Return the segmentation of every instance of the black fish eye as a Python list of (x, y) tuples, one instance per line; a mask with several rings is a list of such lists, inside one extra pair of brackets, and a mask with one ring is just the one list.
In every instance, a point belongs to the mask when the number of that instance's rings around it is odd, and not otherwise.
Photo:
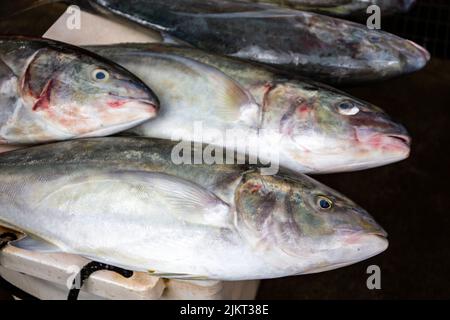
[(107, 81), (109, 78), (109, 74), (106, 70), (102, 69), (96, 69), (92, 72), (92, 76), (94, 80), (99, 81)]
[(318, 205), (320, 209), (327, 210), (331, 209), (333, 204), (331, 200), (323, 196), (319, 196), (317, 199), (317, 205)]
[(338, 106), (342, 109), (349, 109), (353, 106), (352, 105), (351, 103), (344, 102), (342, 103)]
[(357, 114), (360, 110), (359, 109), (355, 104), (350, 101), (346, 101), (339, 103), (338, 108), (339, 113), (343, 114), (344, 115), (353, 115)]

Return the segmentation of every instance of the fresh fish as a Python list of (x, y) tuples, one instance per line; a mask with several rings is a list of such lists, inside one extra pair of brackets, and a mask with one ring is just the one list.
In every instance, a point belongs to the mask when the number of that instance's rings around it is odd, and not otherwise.
[(339, 17), (354, 17), (356, 18), (369, 17), (366, 11), (369, 6), (376, 5), (380, 8), (380, 12), (383, 16), (398, 13), (404, 13), (411, 9), (416, 0), (246, 0), (253, 2), (270, 3), (279, 6), (300, 10), (310, 11), (323, 14)]
[(257, 170), (238, 165), (174, 164), (171, 157), (176, 143), (165, 140), (115, 137), (69, 141), (33, 147), (0, 155), (0, 218), (1, 224), (24, 233), (29, 236), (11, 244), (20, 248), (45, 252), (64, 252), (81, 255), (94, 260), (138, 271), (147, 271), (158, 276), (198, 279), (238, 280), (279, 277), (324, 271), (355, 263), (384, 251), (387, 247), (386, 233), (369, 214), (347, 198), (304, 175), (286, 175), (262, 176)]
[[(224, 146), (227, 139), (217, 140), (217, 130), (223, 138), (230, 131), (237, 136), (236, 149), (243, 150), (255, 144), (259, 146), (258, 155), (266, 162), (272, 162), (296, 171), (318, 173), (359, 170), (386, 164), (404, 159), (409, 155), (410, 139), (404, 127), (394, 122), (379, 108), (324, 85), (294, 78), (263, 67), (226, 57), (207, 53), (197, 49), (157, 44), (124, 44), (122, 45), (92, 46), (87, 48), (129, 69), (155, 90), (161, 100), (162, 110), (158, 117), (132, 130), (136, 134), (143, 136), (170, 139), (189, 139), (215, 145)], [(203, 135), (194, 134), (200, 123)]]
[(430, 57), (428, 52), (417, 44), (388, 33), (376, 30), (370, 30), (364, 25), (312, 13), (275, 7), (271, 5), (239, 1), (220, 0), (212, 1), (186, 0), (138, 0), (130, 1), (108, 0), (94, 0), (101, 11), (108, 11), (148, 27), (162, 31), (201, 49), (240, 58), (268, 64), (320, 80), (333, 83), (358, 83), (364, 81), (379, 80), (419, 70), (426, 64)]
[(85, 137), (103, 136), (119, 132), (140, 124), (152, 118), (157, 114), (159, 103), (153, 92), (140, 80), (128, 71), (117, 65), (87, 51), (63, 43), (42, 39), (0, 37), (0, 144), (28, 144)]

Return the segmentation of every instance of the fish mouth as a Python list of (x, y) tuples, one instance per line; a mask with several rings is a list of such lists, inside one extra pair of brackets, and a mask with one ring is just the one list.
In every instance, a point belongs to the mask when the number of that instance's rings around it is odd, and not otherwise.
[(137, 108), (141, 109), (143, 108), (150, 114), (152, 118), (156, 116), (160, 109), (159, 103), (153, 100), (147, 99), (139, 99), (131, 97), (120, 96), (118, 95), (110, 94), (109, 96), (113, 97), (112, 101), (108, 103), (108, 106), (112, 108), (117, 108), (117, 109), (125, 107), (126, 108)]
[(370, 231), (364, 230), (360, 230), (360, 231), (348, 229), (342, 229), (338, 232), (342, 235), (347, 236), (353, 240), (354, 238), (358, 238), (362, 236), (371, 235), (386, 239), (388, 237), (388, 233), (382, 228), (378, 226), (374, 226), (372, 231), (371, 229)]
[(399, 154), (403, 157), (405, 158), (409, 156), (411, 143), (411, 137), (405, 134), (389, 134), (385, 135), (385, 140), (386, 140), (383, 145), (383, 148), (394, 152)]
[(117, 121), (105, 121), (102, 126), (91, 131), (76, 135), (76, 138), (87, 138), (107, 136), (125, 131), (140, 125), (156, 117), (159, 110), (159, 104), (149, 99), (143, 99), (121, 96), (110, 94), (109, 96), (115, 98), (109, 101), (103, 102), (103, 106), (108, 110), (103, 114), (103, 117), (108, 118), (108, 116), (113, 115), (113, 119)]
[(129, 104), (134, 103), (137, 105), (143, 105), (147, 106), (154, 111), (155, 114), (159, 112), (160, 108), (160, 106), (159, 102), (157, 98), (150, 97), (140, 98), (129, 96), (124, 96), (115, 94), (111, 92), (110, 91), (107, 95), (111, 97), (121, 105)]
[(408, 146), (409, 147), (411, 143), (411, 138), (409, 136), (400, 134), (388, 134), (390, 135), (386, 135), (390, 138), (399, 141), (404, 144)]
[(360, 247), (357, 251), (353, 250), (353, 253), (349, 256), (346, 254), (344, 259), (339, 259), (341, 260), (321, 267), (312, 267), (311, 269), (299, 274), (317, 273), (331, 270), (347, 266), (368, 259), (385, 251), (389, 245), (387, 238), (387, 233), (381, 229), (380, 230), (368, 232), (355, 232), (341, 244), (344, 246), (355, 247)]
[(372, 256), (377, 254), (387, 249), (388, 243), (388, 236), (387, 232), (380, 228), (376, 230), (371, 231), (367, 231), (355, 232), (351, 234), (346, 235), (346, 237), (343, 243), (346, 245), (354, 246), (355, 245), (370, 246), (370, 251), (368, 256)]
[(408, 157), (410, 152), (411, 138), (407, 132), (402, 126), (398, 126), (388, 132), (368, 134), (360, 134), (357, 131), (357, 137), (359, 142), (373, 150), (377, 150), (386, 156), (390, 155), (393, 156), (402, 158)]
[(146, 108), (153, 116), (153, 117), (157, 115), (159, 111), (159, 105), (158, 105), (151, 101), (147, 100), (131, 100), (124, 104), (126, 105), (130, 105), (137, 104), (142, 106), (146, 106)]
[(388, 233), (383, 229), (381, 229), (377, 231), (373, 231), (366, 234), (371, 235), (372, 235), (382, 238), (387, 239), (388, 235)]

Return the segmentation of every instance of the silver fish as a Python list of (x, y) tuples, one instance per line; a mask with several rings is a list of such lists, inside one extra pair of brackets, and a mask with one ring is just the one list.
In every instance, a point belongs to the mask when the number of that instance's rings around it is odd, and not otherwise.
[(14, 151), (0, 155), (0, 224), (25, 233), (27, 237), (11, 244), (20, 248), (44, 252), (63, 252), (81, 255), (97, 261), (165, 277), (197, 279), (241, 280), (279, 277), (330, 270), (363, 260), (384, 251), (387, 247), (386, 233), (367, 212), (339, 193), (301, 174), (289, 176), (283, 175), (263, 176), (256, 170), (237, 165), (177, 165), (172, 162), (173, 141), (138, 138), (99, 138), (55, 143)]
[(218, 0), (214, 1), (186, 0), (140, 0), (130, 1), (108, 0), (96, 0), (91, 2), (96, 4), (102, 12), (107, 11), (154, 29), (161, 31), (199, 48), (217, 53), (268, 64), (320, 80), (333, 83), (356, 83), (384, 79), (419, 70), (426, 64), (430, 57), (428, 52), (417, 44), (388, 33), (376, 30), (370, 30), (364, 25), (313, 13), (274, 7), (270, 5), (240, 1)]
[[(158, 117), (132, 130), (136, 135), (168, 139), (182, 139), (229, 147), (226, 137), (228, 133), (236, 135), (235, 146), (264, 160), (299, 172), (320, 173), (359, 170), (391, 163), (408, 157), (410, 149), (410, 138), (404, 127), (394, 122), (379, 108), (324, 85), (291, 77), (263, 67), (222, 56), (207, 53), (197, 49), (157, 44), (122, 44), (124, 45), (91, 46), (86, 48), (122, 65), (133, 72), (154, 89), (161, 101), (162, 109)], [(196, 135), (196, 129), (201, 126), (202, 135)], [(249, 150), (252, 145), (258, 145), (259, 150)], [(217, 136), (225, 137), (221, 141)]]
[(156, 116), (159, 106), (158, 98), (143, 82), (124, 68), (82, 49), (51, 40), (10, 37), (0, 37), (0, 144), (28, 144), (87, 137), (103, 136), (119, 132), (140, 124)]

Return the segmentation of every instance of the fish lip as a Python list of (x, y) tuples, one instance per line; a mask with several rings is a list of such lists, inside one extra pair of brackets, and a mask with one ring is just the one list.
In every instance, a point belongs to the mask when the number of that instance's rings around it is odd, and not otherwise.
[[(408, 157), (410, 153), (411, 149), (411, 139), (408, 135), (398, 134), (387, 134), (386, 136), (391, 142), (391, 147), (393, 147), (395, 151), (394, 150), (395, 153), (400, 155), (400, 159), (404, 159)], [(386, 143), (385, 146), (389, 146), (389, 143)]]
[(371, 236), (376, 237), (377, 241), (377, 246), (367, 254), (351, 259), (342, 262), (338, 262), (330, 264), (324, 267), (318, 268), (314, 267), (309, 270), (299, 273), (300, 274), (317, 273), (331, 270), (357, 263), (375, 256), (385, 251), (389, 246), (389, 242), (387, 238), (384, 234), (388, 234), (383, 230), (381, 236), (378, 231), (370, 232), (362, 232), (356, 233), (354, 237), (361, 236)]
[[(387, 247), (389, 242), (388, 239), (388, 235), (386, 231), (380, 227), (375, 230), (365, 230), (357, 231), (341, 234), (343, 237), (343, 243), (346, 245), (353, 245), (359, 243), (365, 243), (369, 239), (377, 239), (379, 243), (383, 243), (383, 247)], [(380, 251), (381, 252), (385, 250), (385, 248)]]
[(404, 144), (409, 148), (411, 145), (411, 140), (412, 140), (410, 136), (406, 134), (387, 134), (386, 136), (397, 141), (399, 141)]
[(345, 229), (340, 229), (339, 232), (341, 235), (355, 237), (366, 235), (371, 235), (386, 239), (388, 238), (388, 234), (385, 230), (378, 226), (377, 230), (366, 231), (362, 230), (358, 231), (357, 230)]
[(158, 113), (160, 108), (159, 104), (155, 104), (154, 102), (147, 100), (133, 100), (133, 101), (150, 106), (151, 107), (154, 109), (154, 113), (156, 114)]
[(392, 153), (396, 155), (400, 154), (404, 157), (407, 157), (409, 154), (412, 140), (409, 134), (405, 128), (401, 125), (397, 125), (384, 132), (374, 132), (367, 134), (362, 131), (362, 133), (358, 130), (356, 130), (356, 138), (359, 143), (363, 144), (368, 144), (377, 149), (384, 150), (384, 152)]
[(148, 99), (142, 98), (143, 99), (126, 96), (123, 96), (111, 93), (109, 93), (109, 96), (113, 97), (120, 100), (124, 100), (128, 102), (135, 102), (145, 104), (152, 107), (155, 111), (155, 114), (159, 112), (160, 108), (160, 105), (158, 100), (153, 98), (152, 99)]
[(388, 233), (383, 229), (381, 229), (377, 231), (373, 231), (365, 234), (372, 235), (385, 239), (389, 238), (388, 237)]

